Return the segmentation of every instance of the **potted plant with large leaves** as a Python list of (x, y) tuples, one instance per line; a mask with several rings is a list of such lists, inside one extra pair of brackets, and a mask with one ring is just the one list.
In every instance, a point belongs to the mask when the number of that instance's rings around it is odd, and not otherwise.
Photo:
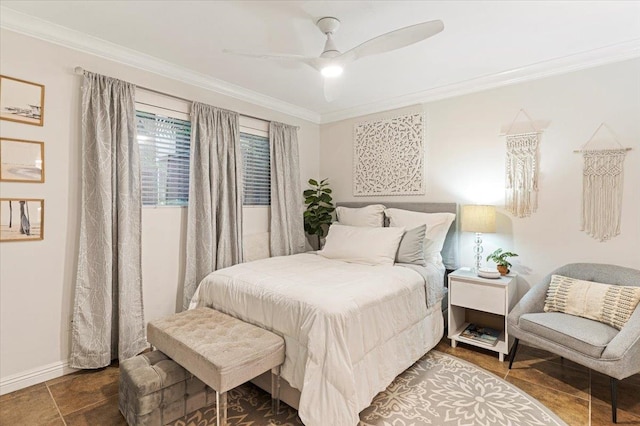
[(518, 254), (511, 252), (507, 251), (503, 251), (502, 247), (497, 249), (487, 257), (487, 261), (491, 260), (495, 262), (497, 266), (497, 270), (499, 271), (501, 275), (505, 275), (509, 273), (509, 268), (513, 265), (506, 258), (513, 257), (518, 257)]
[(317, 236), (317, 248), (321, 249), (321, 239), (327, 234), (329, 226), (332, 221), (332, 213), (335, 209), (333, 204), (331, 195), (332, 191), (329, 187), (328, 179), (324, 179), (319, 182), (313, 179), (309, 179), (308, 183), (311, 188), (304, 191), (303, 194), (305, 199), (306, 209), (304, 213), (304, 228), (307, 234)]

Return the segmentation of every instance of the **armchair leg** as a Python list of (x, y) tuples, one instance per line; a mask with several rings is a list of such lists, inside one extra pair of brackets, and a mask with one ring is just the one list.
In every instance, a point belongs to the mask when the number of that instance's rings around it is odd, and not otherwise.
[(618, 380), (612, 377), (610, 378), (611, 392), (612, 416), (612, 419), (613, 423), (617, 423), (617, 384)]
[(509, 371), (512, 367), (512, 363), (513, 364), (518, 347), (519, 341), (520, 340), (516, 338), (514, 342), (514, 346), (513, 346), (510, 358), (509, 365)]

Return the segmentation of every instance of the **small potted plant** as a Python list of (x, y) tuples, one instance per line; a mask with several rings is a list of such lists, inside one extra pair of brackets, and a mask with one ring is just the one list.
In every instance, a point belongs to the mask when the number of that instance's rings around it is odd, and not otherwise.
[(506, 258), (513, 257), (518, 257), (518, 254), (512, 252), (504, 251), (500, 248), (497, 249), (487, 257), (487, 261), (491, 260), (495, 262), (497, 266), (497, 270), (499, 271), (501, 275), (505, 275), (509, 273), (509, 268), (513, 265)]

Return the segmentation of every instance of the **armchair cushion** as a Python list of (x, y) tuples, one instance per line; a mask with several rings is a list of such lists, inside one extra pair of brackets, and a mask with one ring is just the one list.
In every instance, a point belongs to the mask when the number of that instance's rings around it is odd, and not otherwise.
[(553, 274), (548, 290), (544, 308), (544, 312), (560, 312), (594, 320), (607, 324), (620, 330), (627, 322), (633, 313), (640, 300), (640, 287), (604, 284)]
[(577, 351), (585, 355), (595, 358), (599, 358), (611, 340), (618, 334), (618, 330), (608, 325), (585, 318), (557, 312), (535, 313), (525, 314), (520, 317), (520, 328), (524, 331), (529, 332), (548, 340)]

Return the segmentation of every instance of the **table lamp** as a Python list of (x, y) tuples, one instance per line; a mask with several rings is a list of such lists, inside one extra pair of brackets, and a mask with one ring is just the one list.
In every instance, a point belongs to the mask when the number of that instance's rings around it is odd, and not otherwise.
[(487, 205), (464, 205), (462, 211), (462, 232), (475, 232), (476, 235), (474, 251), (475, 255), (475, 273), (479, 270), (481, 265), (483, 248), (482, 247), (482, 233), (494, 233), (496, 230), (496, 213), (495, 206)]

